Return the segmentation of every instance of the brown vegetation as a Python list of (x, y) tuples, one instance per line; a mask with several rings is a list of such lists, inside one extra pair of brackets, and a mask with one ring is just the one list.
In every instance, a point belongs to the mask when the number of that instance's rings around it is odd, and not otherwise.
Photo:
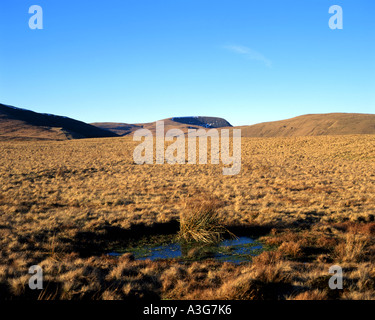
[(243, 137), (285, 137), (308, 136), (336, 135), (359, 134), (375, 134), (375, 114), (337, 113), (330, 113), (328, 114), (312, 114), (304, 115), (289, 119), (277, 121), (261, 123), (249, 126), (241, 126)]
[(231, 233), (225, 228), (223, 219), (219, 214), (217, 210), (223, 204), (220, 200), (208, 197), (199, 197), (193, 200), (189, 199), (185, 207), (180, 216), (180, 228), (178, 237), (181, 241), (189, 243), (194, 242), (206, 244), (215, 243), (219, 243), (223, 238), (226, 233)]
[[(128, 138), (117, 138), (63, 141), (13, 142), (1, 142), (0, 148), (0, 299), (130, 299), (134, 298), (181, 299), (375, 299), (375, 222), (375, 137), (371, 135), (283, 138), (247, 138), (242, 141), (242, 170), (238, 176), (222, 176), (222, 165), (134, 165), (131, 153), (137, 143)], [(130, 233), (137, 234), (140, 226), (147, 226), (156, 232), (178, 220), (186, 202), (206, 196), (221, 200), (216, 213), (229, 229), (243, 230), (241, 235), (253, 236), (248, 230), (264, 230), (260, 239), (270, 250), (259, 255), (251, 261), (237, 265), (210, 260), (182, 264), (172, 261), (139, 261), (129, 254), (117, 258), (105, 255), (112, 243), (126, 240)], [(45, 284), (43, 291), (27, 289), (28, 269), (33, 263), (43, 267)], [(328, 286), (329, 267), (337, 263), (343, 268), (344, 290), (330, 290)]]

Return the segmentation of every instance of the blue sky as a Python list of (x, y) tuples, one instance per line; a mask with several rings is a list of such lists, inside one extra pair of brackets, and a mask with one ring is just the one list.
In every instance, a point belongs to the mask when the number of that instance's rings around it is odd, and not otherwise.
[[(288, 118), (309, 113), (348, 112), (375, 113), (375, 1), (371, 0), (194, 0), (110, 0), (106, 1), (38, 0), (2, 0), (0, 6), (0, 102), (41, 112), (68, 116), (87, 122), (111, 121), (132, 123), (153, 121), (174, 116), (217, 116), (225, 118), (235, 126)], [(344, 30), (332, 30), (327, 26), (331, 15), (327, 12), (332, 5), (342, 5), (344, 16)], [(43, 9), (43, 30), (31, 30), (27, 23), (31, 16), (28, 12), (30, 5), (40, 5)]]

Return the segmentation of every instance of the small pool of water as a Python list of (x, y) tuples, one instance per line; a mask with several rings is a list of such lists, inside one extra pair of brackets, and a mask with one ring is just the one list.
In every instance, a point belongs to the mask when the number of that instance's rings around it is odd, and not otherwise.
[(225, 240), (217, 245), (183, 245), (178, 242), (173, 241), (159, 245), (142, 245), (138, 247), (132, 247), (120, 252), (116, 251), (109, 253), (109, 255), (118, 256), (126, 252), (132, 252), (136, 259), (144, 260), (149, 259), (153, 260), (166, 259), (178, 259), (186, 261), (194, 261), (212, 258), (217, 260), (238, 263), (248, 261), (250, 261), (252, 257), (257, 255), (263, 251), (263, 247), (260, 243), (253, 239), (248, 237), (240, 237), (235, 239)]

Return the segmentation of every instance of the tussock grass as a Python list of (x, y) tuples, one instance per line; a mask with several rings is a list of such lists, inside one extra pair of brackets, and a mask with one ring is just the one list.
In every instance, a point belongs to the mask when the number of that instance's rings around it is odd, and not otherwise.
[(358, 262), (367, 255), (365, 249), (368, 244), (368, 239), (362, 235), (347, 233), (344, 241), (335, 247), (335, 252), (337, 259), (341, 262)]
[(181, 213), (180, 222), (180, 230), (178, 234), (178, 239), (183, 242), (188, 243), (196, 243), (211, 244), (218, 243), (223, 240), (225, 233), (234, 236), (224, 225), (224, 220), (217, 210), (223, 205), (222, 201), (214, 198), (200, 197), (186, 202), (185, 210)]

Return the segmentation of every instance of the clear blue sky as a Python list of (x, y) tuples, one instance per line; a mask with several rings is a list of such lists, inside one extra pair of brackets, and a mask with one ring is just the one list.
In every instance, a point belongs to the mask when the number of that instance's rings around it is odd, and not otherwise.
[[(287, 118), (309, 113), (348, 112), (375, 113), (375, 1), (371, 0), (117, 0), (100, 1), (43, 0), (0, 0), (0, 102), (41, 112), (63, 115), (89, 122), (109, 121), (134, 123), (151, 121), (174, 116), (188, 116), (199, 115), (224, 117), (234, 125), (241, 125)], [(329, 7), (336, 4), (342, 6), (344, 14), (344, 30), (332, 30), (328, 27)], [(41, 5), (44, 15), (44, 30), (31, 30), (28, 26), (29, 15), (28, 10), (31, 5)]]

